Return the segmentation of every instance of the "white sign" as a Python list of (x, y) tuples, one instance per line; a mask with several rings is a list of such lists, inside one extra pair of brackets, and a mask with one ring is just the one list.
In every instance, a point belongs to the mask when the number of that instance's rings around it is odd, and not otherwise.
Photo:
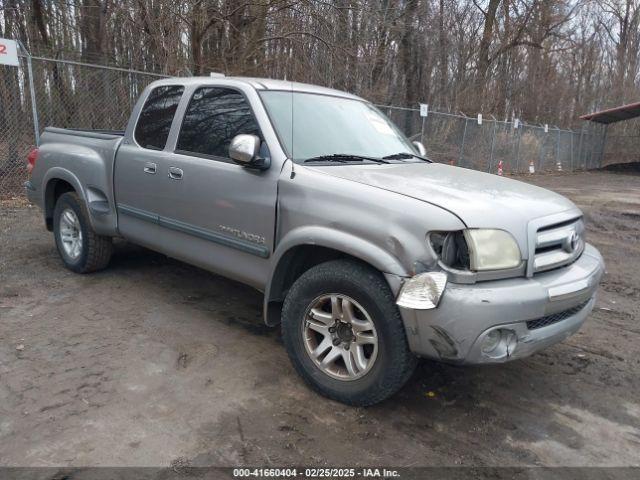
[(478, 113), (477, 117), (477, 121), (478, 125), (482, 125), (482, 114), (480, 113)]
[(514, 122), (514, 128), (517, 129), (519, 128), (519, 119), (516, 118)]
[(423, 117), (427, 117), (428, 115), (429, 105), (427, 104), (422, 104), (421, 102), (420, 107), (420, 116)]
[(0, 64), (8, 65), (13, 66), (19, 66), (19, 63), (17, 51), (17, 46), (15, 41), (6, 39), (0, 38)]

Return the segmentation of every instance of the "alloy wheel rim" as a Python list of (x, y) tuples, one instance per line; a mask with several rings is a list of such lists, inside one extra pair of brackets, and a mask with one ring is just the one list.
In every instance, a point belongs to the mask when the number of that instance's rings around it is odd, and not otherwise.
[(61, 244), (66, 255), (72, 259), (78, 258), (82, 252), (82, 233), (79, 220), (74, 211), (70, 209), (65, 209), (62, 213), (60, 219), (59, 227)]
[(317, 367), (324, 373), (333, 378), (345, 381), (351, 381), (361, 378), (369, 372), (375, 363), (378, 352), (378, 338), (376, 328), (367, 311), (355, 300), (345, 295), (332, 293), (320, 296), (312, 301), (306, 312), (302, 330), (303, 340), (307, 354)]

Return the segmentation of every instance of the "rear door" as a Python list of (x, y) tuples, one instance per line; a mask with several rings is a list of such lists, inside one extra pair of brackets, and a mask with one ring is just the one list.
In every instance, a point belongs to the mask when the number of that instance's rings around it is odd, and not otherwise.
[(118, 228), (121, 235), (137, 243), (159, 250), (164, 251), (166, 241), (159, 226), (158, 219), (161, 215), (167, 215), (171, 207), (167, 200), (170, 195), (169, 191), (174, 185), (167, 176), (171, 154), (166, 151), (167, 142), (178, 106), (184, 92), (184, 87), (180, 85), (161, 85), (150, 91), (139, 115), (131, 138), (125, 138), (117, 154), (114, 172), (114, 189), (118, 212)]
[(205, 85), (194, 89), (186, 107), (173, 154), (169, 154), (167, 178), (174, 184), (167, 192), (173, 210), (169, 217), (159, 219), (162, 225), (175, 232), (172, 237), (174, 249), (171, 255), (259, 288), (263, 287), (269, 268), (268, 259), (273, 245), (276, 211), (278, 168), (261, 171), (243, 167), (233, 162), (229, 156), (229, 144), (234, 136), (240, 134), (254, 134), (262, 139), (261, 156), (269, 157), (269, 150), (245, 92), (235, 87)]

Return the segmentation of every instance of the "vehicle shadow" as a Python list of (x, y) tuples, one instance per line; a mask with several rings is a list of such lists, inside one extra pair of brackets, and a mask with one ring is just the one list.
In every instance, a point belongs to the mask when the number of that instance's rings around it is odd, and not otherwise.
[(279, 337), (279, 329), (267, 327), (262, 320), (262, 293), (248, 286), (137, 245), (119, 239), (114, 245), (114, 253), (109, 267), (104, 273), (111, 275), (118, 276), (123, 274), (151, 278), (157, 288), (163, 292), (163, 297), (168, 303), (184, 305), (186, 308), (211, 313), (227, 324), (239, 327), (253, 334)]

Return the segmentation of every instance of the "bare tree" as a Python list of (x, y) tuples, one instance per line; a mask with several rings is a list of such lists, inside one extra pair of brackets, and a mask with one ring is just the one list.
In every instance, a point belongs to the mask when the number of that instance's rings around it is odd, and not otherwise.
[[(4, 35), (21, 39), (33, 52), (88, 62), (106, 63), (172, 74), (205, 74), (214, 70), (236, 75), (266, 76), (317, 83), (352, 91), (375, 101), (415, 106), (417, 102), (428, 102), (435, 108), (469, 112), (484, 111), (504, 118), (516, 114), (541, 122), (570, 124), (580, 112), (635, 99), (640, 95), (640, 0), (79, 0), (75, 2), (52, 2), (41, 0), (0, 0), (0, 23)], [(66, 71), (52, 67), (48, 79), (73, 114), (73, 90), (79, 88)]]

